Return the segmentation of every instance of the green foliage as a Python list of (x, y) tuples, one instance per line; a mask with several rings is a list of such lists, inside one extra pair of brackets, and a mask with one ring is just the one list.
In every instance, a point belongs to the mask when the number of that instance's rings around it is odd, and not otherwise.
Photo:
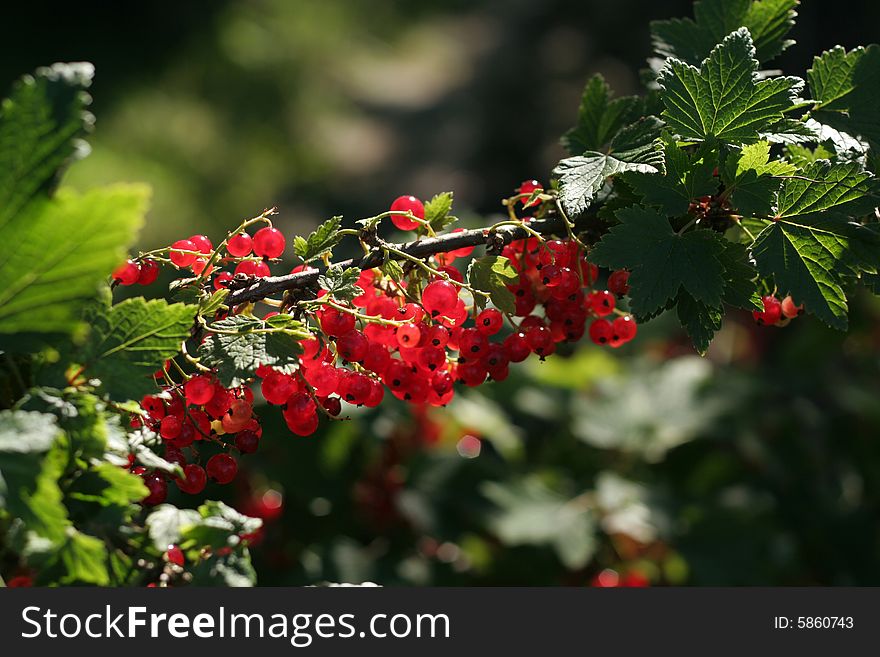
[(651, 23), (652, 36), (656, 52), (664, 57), (673, 57), (695, 65), (700, 63), (725, 36), (740, 27), (746, 27), (752, 35), (755, 42), (756, 58), (761, 62), (772, 59), (794, 42), (784, 38), (794, 23), (798, 0), (699, 0), (694, 3), (694, 21), (688, 18), (657, 21)]
[(453, 192), (443, 192), (432, 197), (425, 205), (425, 219), (434, 231), (442, 230), (446, 228), (457, 221), (456, 217), (450, 214), (452, 209), (453, 201)]
[(140, 297), (126, 300), (94, 315), (88, 340), (84, 348), (83, 359), (85, 370), (105, 382), (104, 389), (115, 400), (139, 399), (155, 389), (153, 374), (166, 360), (178, 354), (182, 342), (189, 337), (196, 311), (194, 306), (183, 304), (170, 304), (160, 299), (148, 301)]
[[(512, 292), (505, 286), (517, 284), (520, 275), (505, 256), (487, 256), (473, 259), (469, 266), (467, 276), (469, 285), (475, 289), (488, 294), (493, 304), (501, 311), (511, 313), (515, 312), (515, 299)], [(485, 300), (477, 294), (474, 300), (480, 307), (485, 306)]]
[(666, 108), (662, 115), (671, 128), (684, 139), (701, 140), (719, 140), (731, 143), (751, 143), (759, 139), (759, 135), (784, 118), (784, 113), (793, 107), (795, 98), (804, 84), (799, 78), (785, 77), (757, 79), (758, 62), (754, 59), (755, 51), (748, 29), (741, 28), (733, 32), (714, 48), (699, 68), (675, 58), (669, 58), (657, 77), (662, 89), (661, 97)]
[(310, 234), (307, 239), (296, 235), (294, 242), (294, 253), (307, 264), (326, 255), (331, 255), (333, 247), (342, 239), (339, 233), (342, 220), (342, 216), (334, 216), (324, 222)]
[(349, 301), (363, 293), (363, 290), (356, 285), (362, 271), (356, 267), (350, 267), (346, 269), (334, 265), (325, 271), (319, 278), (318, 285), (329, 292), (327, 293), (337, 301)]
[(310, 335), (301, 324), (288, 315), (277, 315), (265, 321), (249, 315), (237, 315), (232, 317), (214, 322), (207, 327), (208, 333), (199, 348), (199, 355), (204, 365), (216, 369), (219, 381), (226, 386), (234, 385), (250, 376), (260, 364), (282, 369), (289, 368), (297, 363), (302, 349), (298, 342)]
[(644, 104), (638, 96), (629, 96), (613, 99), (610, 87), (601, 75), (596, 74), (590, 79), (584, 90), (578, 112), (576, 125), (562, 137), (562, 142), (571, 155), (580, 155), (587, 151), (596, 151), (611, 141), (612, 137), (623, 127), (636, 121), (641, 115)]

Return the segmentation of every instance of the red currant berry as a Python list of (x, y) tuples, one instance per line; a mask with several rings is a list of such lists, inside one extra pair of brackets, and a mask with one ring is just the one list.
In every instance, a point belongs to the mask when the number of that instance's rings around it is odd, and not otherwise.
[(337, 353), (345, 361), (356, 363), (362, 363), (369, 350), (369, 341), (363, 333), (357, 330), (350, 330), (336, 340)]
[(213, 456), (207, 461), (206, 470), (208, 476), (220, 484), (227, 484), (233, 480), (238, 470), (237, 462), (233, 457), (227, 454), (221, 453)]
[(180, 567), (184, 567), (185, 560), (183, 552), (179, 546), (173, 544), (168, 546), (163, 556), (166, 561)]
[(491, 308), (487, 308), (480, 312), (476, 319), (476, 328), (485, 335), (489, 336), (497, 334), (501, 329), (503, 325), (503, 315), (498, 310)]
[(205, 488), (207, 481), (207, 477), (205, 471), (200, 465), (190, 463), (183, 468), (184, 478), (175, 478), (175, 482), (180, 490), (185, 493), (192, 494), (198, 494)]
[(324, 310), (320, 317), (320, 322), (322, 330), (328, 335), (332, 337), (338, 338), (353, 330), (355, 326), (355, 318), (353, 315), (339, 311), (332, 307)]
[(140, 275), (140, 269), (137, 263), (131, 260), (127, 260), (127, 261), (115, 269), (112, 274), (112, 278), (125, 286), (129, 286), (138, 282)]
[(197, 375), (191, 377), (184, 385), (184, 394), (188, 404), (195, 405), (203, 405), (208, 403), (214, 395), (215, 391), (214, 383), (208, 376)]
[(148, 490), (148, 495), (142, 501), (143, 504), (151, 506), (164, 502), (167, 496), (167, 484), (163, 476), (157, 472), (153, 472), (144, 476), (144, 483)]
[(552, 352), (554, 347), (553, 335), (547, 327), (543, 326), (536, 326), (528, 330), (525, 334), (525, 340), (531, 351), (535, 353), (542, 358)]
[(169, 254), (169, 258), (173, 264), (180, 268), (189, 267), (195, 261), (198, 256), (195, 252), (198, 251), (197, 246), (191, 241), (187, 239), (175, 241), (172, 245), (172, 249)]
[(802, 314), (804, 310), (803, 304), (797, 306), (790, 295), (784, 298), (781, 303), (781, 312), (783, 316), (790, 319), (798, 316)]
[(519, 201), (526, 207), (532, 207), (539, 204), (537, 198), (530, 203), (528, 203), (528, 197), (537, 190), (543, 190), (543, 187), (539, 181), (535, 180), (527, 180), (522, 182), (518, 190), (520, 195), (525, 195)]
[(140, 262), (140, 271), (137, 283), (144, 286), (149, 285), (155, 282), (159, 273), (159, 265), (154, 260), (147, 259)]
[(753, 317), (758, 324), (769, 326), (776, 324), (782, 318), (782, 309), (780, 301), (771, 295), (763, 296), (762, 300), (764, 311), (753, 311)]
[(439, 280), (433, 282), (426, 286), (422, 294), (422, 303), (424, 307), (432, 317), (437, 317), (443, 315), (448, 316), (455, 312), (456, 305), (459, 299), (457, 288), (452, 284), (443, 280)]
[(159, 432), (161, 437), (167, 440), (173, 440), (179, 436), (183, 425), (180, 419), (174, 415), (167, 415), (161, 420)]
[(341, 404), (339, 397), (328, 397), (323, 400), (322, 403), (323, 408), (327, 411), (329, 415), (336, 417), (340, 415), (342, 409)]
[(213, 246), (211, 241), (206, 235), (194, 235), (189, 237), (189, 241), (193, 243), (199, 252), (205, 254), (211, 254), (213, 250)]
[(250, 235), (246, 233), (239, 233), (228, 239), (226, 248), (229, 255), (237, 258), (249, 256), (253, 249), (253, 241)]
[(252, 238), (253, 246), (253, 251), (256, 255), (272, 259), (280, 257), (284, 250), (286, 242), (283, 234), (277, 229), (273, 227), (266, 227), (259, 230)]
[(233, 276), (232, 274), (226, 271), (220, 271), (214, 279), (213, 284), (215, 290), (218, 290), (226, 288), (229, 281), (232, 280)]
[(264, 377), (261, 383), (261, 392), (268, 403), (276, 405), (283, 405), (293, 393), (298, 391), (299, 387), (296, 381), (293, 377), (283, 373), (273, 370)]
[(503, 341), (502, 345), (510, 362), (520, 362), (525, 360), (531, 353), (531, 349), (525, 338), (525, 334), (521, 332), (517, 332), (510, 335)]
[(625, 296), (629, 291), (629, 286), (628, 281), (630, 274), (630, 272), (626, 270), (618, 270), (611, 273), (608, 278), (607, 285), (609, 291), (618, 296)]
[(612, 332), (623, 344), (630, 341), (637, 335), (637, 324), (634, 318), (628, 315), (617, 317), (612, 323)]
[(400, 326), (396, 329), (396, 339), (400, 347), (407, 348), (413, 348), (418, 345), (421, 337), (421, 332), (418, 326), (412, 323), (408, 323)]
[(590, 324), (589, 333), (591, 340), (598, 345), (604, 345), (609, 343), (612, 338), (614, 333), (611, 322), (606, 319), (597, 319)]
[(616, 304), (614, 295), (608, 290), (592, 292), (588, 298), (590, 308), (595, 315), (599, 317), (605, 317), (613, 312)]
[[(425, 209), (423, 204), (420, 200), (413, 196), (400, 196), (390, 205), (390, 212), (401, 213), (410, 212), (416, 218), (423, 220), (425, 216)], [(420, 224), (404, 214), (391, 214), (392, 223), (400, 230), (412, 230), (417, 228)]]

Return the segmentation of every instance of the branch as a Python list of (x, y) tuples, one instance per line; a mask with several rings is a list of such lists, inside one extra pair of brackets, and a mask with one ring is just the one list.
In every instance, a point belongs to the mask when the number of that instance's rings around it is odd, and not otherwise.
[[(438, 237), (429, 237), (402, 244), (389, 245), (409, 256), (423, 258), (465, 247), (485, 245), (497, 251), (510, 242), (528, 238), (531, 231), (546, 235), (565, 233), (567, 224), (562, 216), (555, 216), (529, 222), (529, 230), (519, 226), (502, 226), (493, 231), (489, 228), (474, 229), (445, 234)], [(324, 269), (311, 269), (306, 271), (281, 276), (265, 277), (238, 289), (235, 281), (230, 281), (230, 289), (234, 290), (225, 302), (231, 306), (257, 301), (278, 293), (310, 286), (316, 283)], [(384, 255), (380, 244), (365, 256), (342, 261), (333, 266), (344, 268), (356, 267), (363, 270), (377, 267), (384, 263)], [(389, 253), (390, 259), (402, 259), (393, 253)]]

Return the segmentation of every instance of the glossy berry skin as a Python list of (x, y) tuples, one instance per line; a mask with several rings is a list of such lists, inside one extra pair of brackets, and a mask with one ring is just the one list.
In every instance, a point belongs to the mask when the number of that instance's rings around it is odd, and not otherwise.
[(363, 362), (370, 348), (370, 342), (363, 333), (357, 330), (351, 330), (346, 333), (337, 339), (336, 343), (338, 355), (345, 361), (359, 363)]
[(323, 407), (330, 415), (335, 417), (339, 416), (342, 410), (341, 402), (339, 397), (326, 397), (322, 402)]
[(637, 324), (634, 318), (629, 315), (616, 317), (612, 323), (612, 331), (614, 336), (616, 336), (623, 344), (630, 341), (637, 335)]
[(338, 338), (353, 330), (355, 326), (355, 316), (338, 311), (334, 308), (327, 308), (320, 317), (320, 322), (322, 330), (328, 335), (332, 337)]
[(291, 376), (272, 370), (263, 378), (261, 385), (261, 391), (266, 401), (271, 404), (280, 405), (284, 404), (291, 395), (299, 389), (295, 381)]
[(468, 361), (480, 360), (484, 358), (488, 350), (489, 344), (488, 340), (485, 334), (474, 328), (469, 328), (462, 331), (459, 341), (459, 350), (460, 356)]
[(204, 469), (200, 465), (190, 463), (183, 468), (184, 478), (176, 478), (175, 482), (180, 490), (185, 493), (192, 494), (197, 494), (203, 491), (207, 482), (207, 476)]
[(115, 269), (112, 274), (112, 278), (125, 286), (133, 285), (138, 282), (140, 275), (140, 269), (137, 263), (131, 260), (127, 260), (127, 261)]
[(609, 290), (593, 292), (588, 298), (590, 308), (595, 315), (599, 317), (604, 317), (610, 315), (614, 310), (616, 304), (615, 297)]
[(521, 332), (510, 334), (503, 342), (502, 346), (510, 362), (523, 362), (531, 353), (531, 349), (525, 338), (525, 334)]
[(211, 254), (213, 250), (213, 245), (210, 239), (204, 235), (194, 235), (189, 237), (189, 241), (193, 243), (198, 251), (204, 254)]
[(161, 437), (167, 440), (172, 440), (176, 438), (180, 435), (182, 428), (182, 422), (176, 415), (167, 415), (161, 420), (159, 432)]
[(618, 296), (623, 296), (627, 294), (630, 288), (628, 283), (630, 272), (626, 270), (617, 270), (610, 274), (607, 281), (608, 290), (612, 293)]
[(426, 286), (422, 294), (422, 304), (431, 316), (435, 318), (442, 315), (449, 316), (454, 313), (459, 299), (457, 288), (452, 284), (443, 280), (438, 280), (431, 283)]
[(769, 295), (762, 297), (764, 311), (753, 311), (753, 317), (758, 324), (766, 326), (771, 326), (779, 322), (782, 316), (782, 309), (780, 301), (773, 296)]
[(245, 429), (236, 434), (235, 441), (236, 448), (243, 454), (255, 453), (258, 447), (260, 438), (254, 431)]
[(183, 552), (179, 546), (173, 544), (168, 546), (163, 556), (166, 561), (183, 568), (185, 562), (185, 558)]
[(415, 324), (411, 323), (400, 325), (396, 330), (396, 339), (400, 347), (407, 348), (413, 348), (418, 345), (421, 337), (421, 332), (419, 327)]
[(596, 345), (605, 345), (609, 343), (613, 336), (613, 331), (612, 324), (606, 319), (596, 319), (590, 324), (589, 331), (590, 338)]
[(191, 252), (199, 251), (197, 247), (192, 241), (187, 239), (176, 241), (171, 245), (172, 249), (168, 255), (173, 264), (180, 268), (189, 267), (195, 261), (198, 256), (194, 253), (184, 253), (184, 251)]
[(167, 496), (167, 484), (163, 476), (155, 472), (149, 474), (144, 477), (144, 482), (149, 492), (147, 496), (142, 500), (142, 504), (150, 506), (156, 505), (164, 502)]
[(549, 329), (543, 326), (536, 326), (528, 330), (525, 335), (525, 340), (531, 351), (542, 357), (548, 355), (552, 350), (554, 344), (553, 337)]
[(528, 204), (528, 196), (532, 194), (534, 191), (543, 189), (543, 187), (539, 181), (532, 179), (534, 180), (529, 180), (523, 181), (518, 189), (518, 193), (525, 196), (519, 200), (526, 207), (532, 207), (540, 203), (536, 200), (535, 200)]
[(476, 328), (482, 333), (487, 336), (495, 335), (500, 331), (503, 325), (503, 316), (498, 310), (491, 308), (487, 308), (480, 312), (476, 319)]
[(206, 468), (206, 472), (209, 477), (220, 484), (228, 484), (234, 479), (238, 469), (236, 460), (232, 456), (222, 453), (213, 456), (207, 461)]
[(137, 283), (145, 286), (154, 283), (158, 277), (159, 273), (159, 265), (155, 261), (148, 259), (141, 261), (139, 275)]
[(203, 405), (208, 403), (214, 395), (215, 389), (213, 381), (206, 376), (197, 375), (190, 378), (184, 385), (184, 394), (188, 403), (194, 405)]
[[(414, 217), (424, 220), (425, 215), (425, 209), (423, 204), (420, 200), (413, 196), (401, 196), (394, 200), (390, 207), (390, 212), (411, 212)], [(402, 214), (391, 214), (391, 222), (400, 230), (415, 230), (420, 224), (407, 216)]]
[(246, 233), (238, 233), (227, 240), (227, 252), (234, 257), (245, 257), (251, 254), (253, 247), (253, 241), (250, 235)]
[(264, 227), (255, 233), (252, 239), (253, 245), (253, 251), (256, 255), (267, 258), (272, 259), (280, 257), (284, 250), (286, 243), (284, 236), (279, 230), (273, 227)]

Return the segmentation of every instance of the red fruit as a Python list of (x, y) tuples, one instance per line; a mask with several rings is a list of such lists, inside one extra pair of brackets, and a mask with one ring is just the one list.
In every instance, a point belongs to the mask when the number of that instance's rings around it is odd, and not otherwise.
[(444, 315), (448, 316), (455, 312), (456, 305), (459, 299), (457, 289), (453, 284), (443, 280), (437, 280), (427, 285), (422, 294), (422, 304), (428, 313), (433, 317)]
[(523, 332), (518, 332), (510, 335), (503, 341), (502, 346), (510, 362), (520, 362), (525, 360), (531, 353), (531, 349), (527, 341)]
[(272, 259), (280, 257), (284, 250), (286, 242), (282, 232), (273, 227), (264, 227), (258, 231), (252, 238), (253, 246), (253, 251), (256, 255)]
[(172, 563), (180, 567), (184, 567), (185, 559), (183, 552), (179, 546), (171, 544), (173, 545), (168, 545), (167, 549), (164, 554), (164, 558), (167, 562)]
[(6, 586), (9, 588), (20, 588), (33, 587), (34, 583), (33, 578), (27, 575), (19, 575), (9, 578), (6, 582)]
[(341, 412), (342, 408), (340, 399), (337, 397), (327, 397), (321, 402), (324, 409), (332, 416), (337, 417)]
[[(309, 384), (314, 388), (317, 395), (323, 397), (327, 396), (336, 391), (339, 380), (339, 370), (328, 363), (322, 361), (317, 364), (304, 370), (304, 377)], [(295, 391), (290, 391), (287, 395), (288, 398)]]
[(612, 333), (623, 343), (629, 342), (631, 340), (636, 336), (637, 330), (637, 324), (634, 318), (628, 315), (617, 317), (612, 323)]
[(191, 265), (195, 260), (198, 257), (196, 253), (184, 253), (184, 251), (193, 252), (198, 251), (197, 247), (191, 240), (178, 240), (171, 245), (172, 249), (168, 255), (173, 264), (180, 268), (187, 267)]
[(312, 416), (316, 414), (317, 407), (315, 402), (310, 395), (304, 392), (295, 392), (287, 401), (284, 410), (284, 414), (285, 418), (296, 423), (300, 423), (307, 420)]
[(650, 580), (642, 573), (638, 571), (631, 571), (622, 578), (620, 582), (620, 587), (650, 587)]
[(129, 286), (138, 282), (140, 275), (140, 269), (137, 263), (131, 260), (127, 260), (127, 261), (115, 269), (112, 274), (112, 278), (125, 286)]
[(198, 251), (204, 254), (211, 254), (213, 250), (213, 246), (211, 241), (206, 235), (194, 235), (189, 237), (189, 241), (193, 243)]
[(485, 382), (488, 372), (483, 362), (475, 361), (464, 362), (458, 365), (457, 372), (458, 378), (466, 385), (471, 387), (479, 385)]
[(529, 194), (530, 196), (534, 191), (543, 189), (543, 187), (539, 181), (535, 180), (527, 180), (522, 182), (518, 190), (519, 194), (526, 195), (519, 201), (526, 207), (532, 207), (539, 204), (539, 201), (535, 200), (530, 203), (527, 203)]
[(360, 405), (364, 404), (370, 395), (372, 388), (370, 378), (363, 374), (355, 372), (351, 372), (344, 376), (340, 382), (339, 388), (340, 396), (346, 401), (354, 405)]
[(173, 440), (179, 436), (183, 425), (180, 419), (174, 415), (167, 415), (161, 420), (159, 432), (161, 437), (167, 440)]
[(184, 394), (188, 404), (195, 405), (202, 405), (208, 403), (214, 395), (215, 391), (214, 383), (208, 376), (197, 375), (190, 378), (184, 385)]
[(491, 308), (487, 308), (480, 312), (476, 319), (476, 328), (485, 335), (489, 336), (494, 335), (500, 331), (503, 325), (503, 315), (498, 310)]
[(350, 362), (361, 363), (367, 355), (370, 346), (368, 340), (364, 334), (357, 330), (351, 330), (336, 340), (337, 354), (344, 360)]
[(215, 290), (219, 290), (227, 287), (228, 281), (232, 280), (233, 276), (232, 274), (226, 271), (220, 271), (214, 279), (213, 284)]
[(167, 484), (163, 476), (158, 473), (154, 472), (144, 476), (144, 482), (149, 492), (147, 496), (142, 500), (142, 504), (153, 506), (164, 502), (167, 496)]
[(140, 271), (137, 283), (144, 286), (149, 285), (156, 281), (159, 273), (159, 264), (152, 260), (148, 259), (140, 262)]
[(245, 428), (250, 424), (252, 416), (252, 407), (250, 403), (245, 400), (238, 399), (233, 402), (228, 413), (222, 417), (222, 424), (223, 430), (227, 433), (236, 433)]
[(381, 382), (373, 379), (370, 379), (371, 390), (368, 396), (364, 403), (364, 406), (371, 408), (378, 406), (382, 402), (384, 395), (384, 387)]
[(319, 422), (317, 414), (314, 414), (299, 422), (294, 422), (285, 416), (286, 422), (288, 427), (292, 433), (302, 436), (308, 436), (313, 434), (317, 430)]
[(297, 382), (292, 376), (273, 370), (263, 378), (261, 385), (261, 391), (264, 397), (269, 404), (281, 405), (285, 403), (291, 395), (299, 389)]
[[(425, 209), (423, 204), (420, 200), (413, 196), (400, 196), (390, 205), (390, 211), (403, 213), (410, 212), (415, 217), (423, 220), (425, 216)], [(391, 217), (392, 222), (399, 230), (412, 230), (418, 227), (420, 224), (404, 214), (393, 214)]]
[[(449, 251), (447, 255), (453, 258), (461, 258), (470, 256), (474, 250), (474, 246), (469, 246)], [(456, 233), (463, 232), (466, 230), (463, 228), (457, 228), (451, 231), (451, 233)]]
[(234, 399), (233, 395), (217, 382), (214, 387), (214, 393), (210, 401), (205, 404), (205, 409), (209, 414), (215, 418), (221, 418), (229, 409)]
[(204, 490), (207, 481), (207, 477), (205, 471), (200, 465), (190, 463), (183, 468), (184, 478), (175, 478), (175, 482), (180, 490), (185, 493), (192, 494), (197, 494)]
[(260, 437), (252, 430), (247, 429), (237, 433), (235, 439), (236, 448), (243, 454), (247, 454), (255, 452), (258, 448)]
[(322, 330), (328, 335), (338, 338), (353, 330), (355, 326), (355, 318), (353, 315), (339, 311), (334, 308), (327, 308), (320, 316), (320, 322)]
[(196, 276), (201, 276), (204, 272), (204, 276), (210, 275), (214, 268), (212, 264), (209, 268), (208, 265), (208, 258), (197, 258), (193, 263), (191, 268), (193, 272)]
[(421, 332), (419, 327), (415, 324), (411, 323), (401, 325), (397, 328), (395, 333), (397, 341), (400, 347), (407, 348), (413, 348), (418, 345), (421, 337)]
[(604, 345), (610, 342), (614, 333), (611, 322), (606, 319), (596, 319), (590, 324), (589, 333), (591, 340), (598, 345)]
[(487, 336), (475, 328), (469, 328), (462, 331), (458, 341), (460, 356), (470, 361), (482, 359), (486, 355), (489, 344)]
[(784, 298), (781, 303), (781, 311), (783, 316), (787, 318), (794, 318), (803, 313), (804, 309), (803, 304), (797, 306), (790, 295)]
[(230, 482), (234, 479), (238, 469), (236, 460), (231, 456), (224, 453), (213, 455), (207, 462), (206, 471), (208, 476), (220, 484), (226, 484)]
[(438, 325), (430, 327), (425, 330), (422, 330), (422, 336), (425, 342), (425, 346), (429, 346), (445, 348), (449, 341), (450, 333), (447, 328)]
[(525, 334), (525, 340), (531, 351), (542, 357), (548, 355), (554, 350), (554, 342), (552, 333), (546, 326), (536, 326), (528, 330)]
[(591, 293), (588, 298), (589, 305), (593, 313), (599, 317), (605, 317), (613, 312), (616, 304), (615, 297), (610, 291), (605, 290)]
[(782, 313), (782, 309), (780, 301), (773, 296), (770, 295), (762, 297), (762, 301), (764, 309), (763, 311), (753, 311), (753, 317), (758, 324), (770, 326), (775, 324), (781, 319)]
[(629, 290), (628, 280), (630, 275), (630, 272), (626, 270), (618, 270), (611, 273), (608, 278), (607, 284), (609, 291), (618, 296), (622, 296), (627, 294)]
[(417, 362), (419, 366), (432, 372), (442, 368), (446, 363), (446, 351), (439, 347), (428, 346), (418, 349)]
[(246, 257), (253, 251), (253, 241), (250, 235), (246, 233), (240, 233), (228, 239), (227, 244), (227, 252), (234, 257)]
[(163, 401), (157, 397), (153, 396), (146, 396), (142, 398), (140, 405), (142, 409), (154, 420), (161, 420), (165, 415), (165, 407)]

